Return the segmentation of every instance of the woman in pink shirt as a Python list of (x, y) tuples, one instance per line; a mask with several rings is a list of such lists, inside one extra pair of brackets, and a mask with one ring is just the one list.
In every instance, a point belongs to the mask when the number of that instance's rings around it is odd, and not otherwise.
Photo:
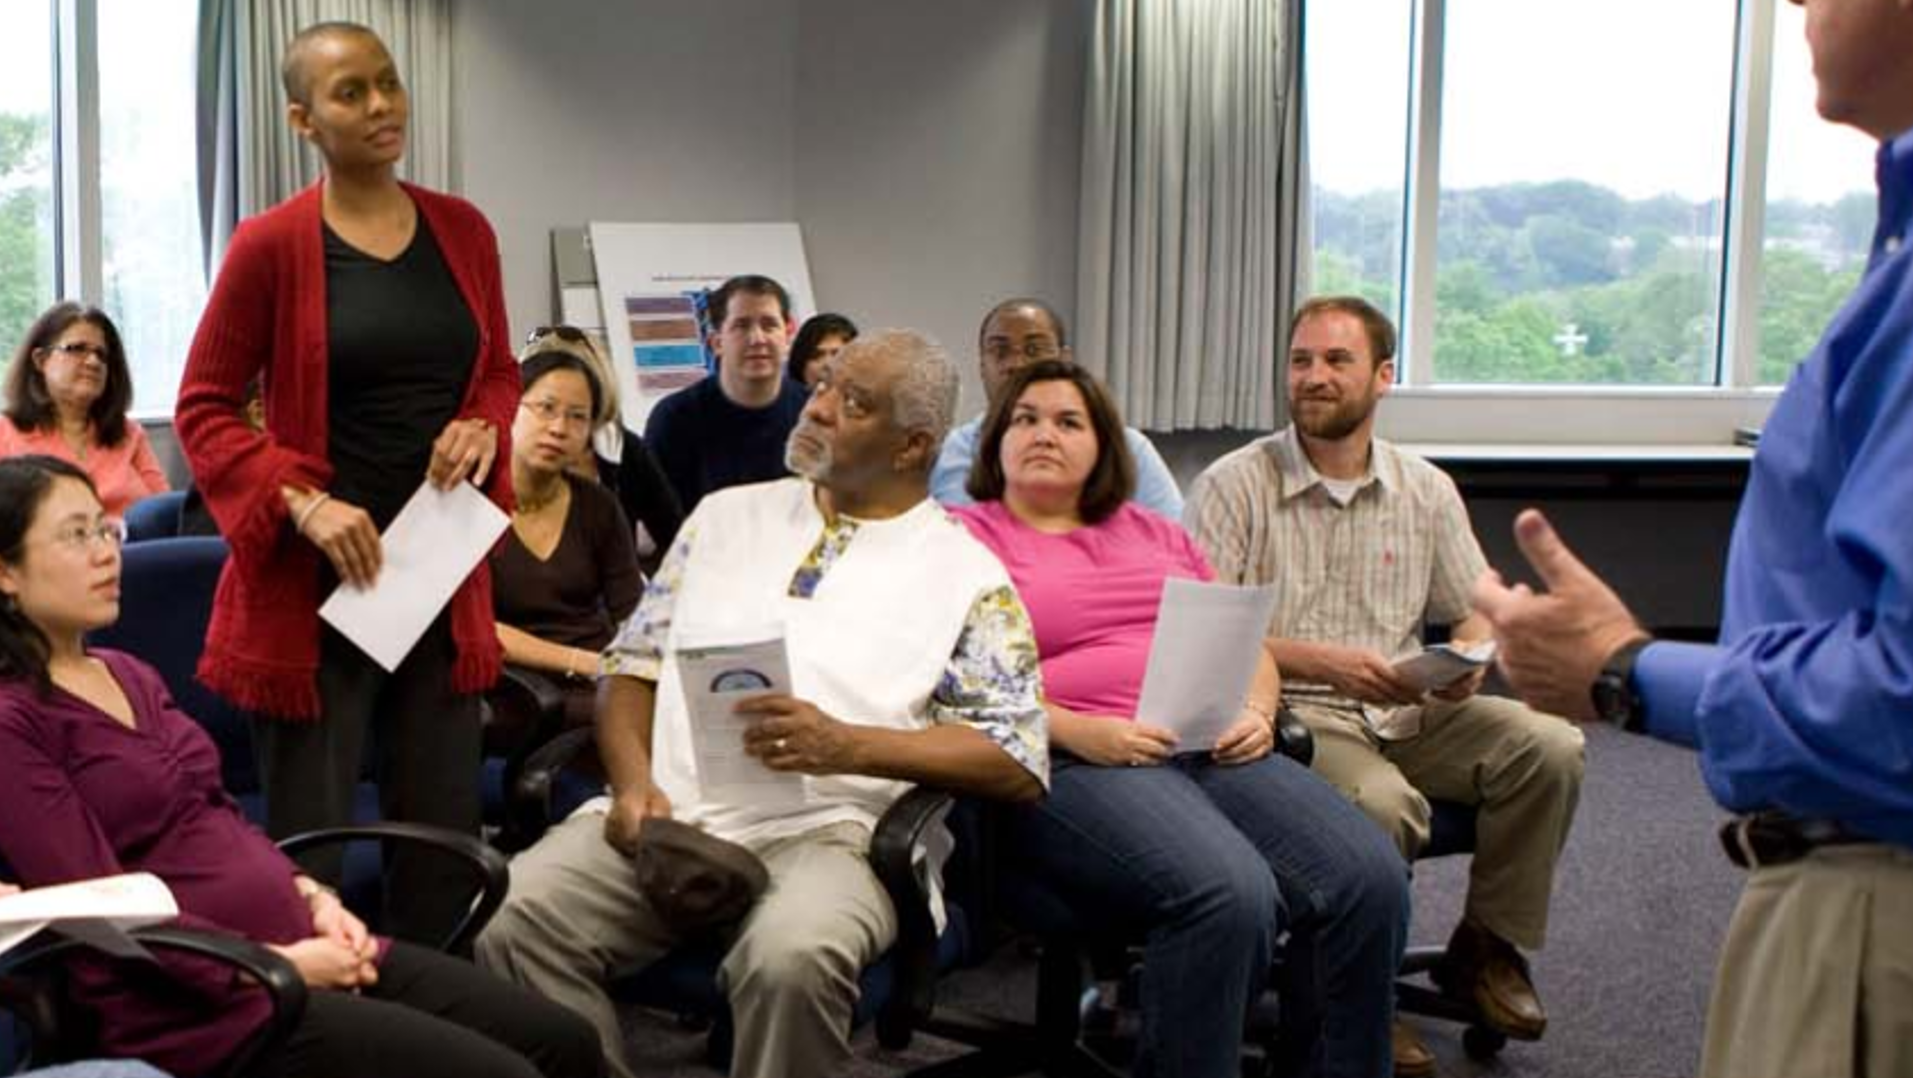
[(133, 399), (130, 372), (118, 330), (104, 312), (69, 301), (53, 305), (36, 320), (14, 357), (5, 385), (6, 408), (0, 419), (0, 458), (30, 453), (55, 456), (79, 465), (90, 476), (109, 515), (120, 518), (136, 500), (170, 489), (143, 429), (126, 415)]
[(1238, 718), (1212, 749), (1182, 751), (1171, 732), (1134, 719), (1165, 579), (1214, 577), (1203, 554), (1179, 525), (1131, 503), (1135, 472), (1115, 405), (1095, 378), (1072, 363), (1045, 360), (1020, 369), (986, 419), (967, 489), (977, 504), (953, 510), (1004, 563), (1033, 619), (1053, 747), (1051, 792), (1012, 827), (1010, 858), (1068, 900), (1086, 922), (1147, 933), (1142, 979), (1143, 1027), (1136, 1074), (1217, 1078), (1238, 1073), (1244, 1014), (1268, 979), (1276, 941), (1288, 931), (1281, 986), (1285, 1055), (1314, 1060), (1310, 1074), (1383, 1078), (1391, 1072), (1392, 980), (1403, 948), (1409, 905), (1406, 866), (1385, 835), (1327, 784), (1287, 757), (1271, 755), (1279, 683), (1267, 652)]

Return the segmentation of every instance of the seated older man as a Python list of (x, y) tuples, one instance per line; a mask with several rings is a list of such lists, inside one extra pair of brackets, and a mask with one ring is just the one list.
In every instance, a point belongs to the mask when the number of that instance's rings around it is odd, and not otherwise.
[[(1032, 629), (1003, 567), (927, 496), (927, 477), (954, 410), (958, 379), (945, 353), (921, 335), (892, 331), (859, 339), (833, 359), (789, 440), (788, 461), (798, 477), (712, 493), (689, 518), (640, 606), (607, 652), (596, 725), (612, 793), (554, 830), (514, 863), (511, 896), (477, 945), (480, 961), (588, 1017), (598, 1027), (614, 1073), (630, 1076), (614, 1011), (601, 982), (607, 970), (662, 957), (679, 937), (641, 890), (630, 858), (647, 819), (671, 816), (753, 850), (769, 870), (770, 887), (744, 917), (720, 970), (736, 1025), (733, 1076), (828, 1075), (846, 1058), (859, 971), (892, 944), (897, 916), (865, 856), (870, 830), (910, 782), (1007, 799), (1035, 799), (1047, 783), (1047, 736)], [(753, 697), (738, 706), (754, 716), (742, 747), (771, 772), (802, 773), (803, 799), (754, 798), (700, 778), (677, 654), (686, 637), (732, 627), (783, 625), (793, 693)]]

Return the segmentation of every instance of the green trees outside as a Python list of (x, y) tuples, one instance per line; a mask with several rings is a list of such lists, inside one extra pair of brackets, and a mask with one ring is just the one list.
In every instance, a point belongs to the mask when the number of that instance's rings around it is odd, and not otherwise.
[(46, 179), (50, 172), (47, 117), (0, 113), (0, 365), (50, 298), (52, 286), (49, 274), (52, 263), (47, 223), (51, 210)]
[[(1439, 206), (1434, 381), (1464, 383), (1703, 385), (1714, 383), (1721, 286), (1722, 205), (1663, 196), (1633, 201), (1591, 184), (1565, 181), (1442, 192)], [(1827, 205), (1778, 200), (1768, 207), (1767, 247), (1762, 260), (1759, 381), (1780, 383), (1814, 344), (1864, 264), (1874, 217), (1872, 194), (1853, 194)], [(1315, 190), (1313, 291), (1359, 294), (1389, 311), (1396, 310), (1401, 244), (1399, 191), (1346, 196)]]

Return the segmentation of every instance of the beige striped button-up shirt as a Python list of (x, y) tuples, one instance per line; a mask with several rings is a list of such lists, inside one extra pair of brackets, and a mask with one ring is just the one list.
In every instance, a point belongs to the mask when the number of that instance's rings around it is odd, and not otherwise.
[[(1208, 555), (1220, 582), (1276, 585), (1279, 593), (1268, 634), (1278, 638), (1369, 648), (1394, 659), (1420, 650), (1423, 623), (1454, 624), (1470, 614), (1469, 591), (1486, 563), (1453, 480), (1433, 465), (1378, 438), (1373, 443), (1368, 473), (1346, 506), (1334, 500), (1302, 448), (1292, 426), (1219, 458), (1198, 477), (1186, 500), (1185, 525)], [(1327, 687), (1285, 683), (1285, 692), (1324, 692)]]

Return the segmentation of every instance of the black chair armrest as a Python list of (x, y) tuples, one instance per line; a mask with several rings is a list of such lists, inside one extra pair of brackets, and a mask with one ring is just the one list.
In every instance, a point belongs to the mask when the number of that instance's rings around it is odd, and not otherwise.
[(893, 905), (898, 919), (898, 937), (890, 953), (896, 980), (876, 1019), (878, 1042), (891, 1051), (907, 1047), (916, 1028), (928, 1018), (934, 1006), (937, 975), (938, 931), (931, 911), (930, 894), (914, 869), (914, 854), (925, 831), (941, 818), (953, 802), (951, 793), (919, 785), (894, 802), (880, 820), (870, 842), (869, 858)]
[[(267, 1050), (285, 1042), (303, 1017), (309, 989), (290, 960), (264, 946), (238, 936), (169, 926), (149, 926), (126, 933), (145, 947), (182, 952), (224, 963), (264, 988), (272, 1008), (262, 1028), (220, 1071), (221, 1075), (240, 1075)], [(97, 1052), (97, 1046), (79, 1041), (74, 1014), (58, 984), (59, 964), (76, 952), (93, 948), (83, 940), (45, 933), (40, 938), (0, 959), (0, 1006), (14, 1013), (26, 1026), (30, 1036), (30, 1066), (66, 1061)]]
[(506, 790), (506, 816), (508, 829), (526, 846), (537, 839), (553, 821), (553, 797), (557, 778), (595, 744), (595, 730), (589, 727), (578, 727), (559, 733), (530, 754), (517, 770)]
[(509, 888), (509, 867), (505, 856), (475, 837), (430, 825), (389, 821), (312, 831), (288, 837), (277, 844), (288, 857), (322, 846), (369, 840), (408, 842), (437, 849), (462, 860), (473, 879), (476, 895), (463, 916), (438, 947), (447, 953), (464, 953), (502, 903)]
[(1275, 721), (1275, 753), (1288, 757), (1305, 767), (1311, 766), (1315, 750), (1313, 733), (1288, 707), (1278, 705)]
[(508, 663), (497, 682), (484, 695), (487, 754), (502, 760), (502, 827), (494, 842), (508, 853), (528, 847), (543, 830), (545, 821), (514, 811), (517, 804), (514, 794), (528, 760), (537, 750), (559, 735), (566, 725), (566, 695), (558, 679), (544, 672)]
[(515, 664), (505, 664), (499, 679), (488, 692), (493, 695), (521, 700), (534, 714), (547, 717), (561, 717), (564, 706), (564, 695), (556, 680), (548, 674)]

